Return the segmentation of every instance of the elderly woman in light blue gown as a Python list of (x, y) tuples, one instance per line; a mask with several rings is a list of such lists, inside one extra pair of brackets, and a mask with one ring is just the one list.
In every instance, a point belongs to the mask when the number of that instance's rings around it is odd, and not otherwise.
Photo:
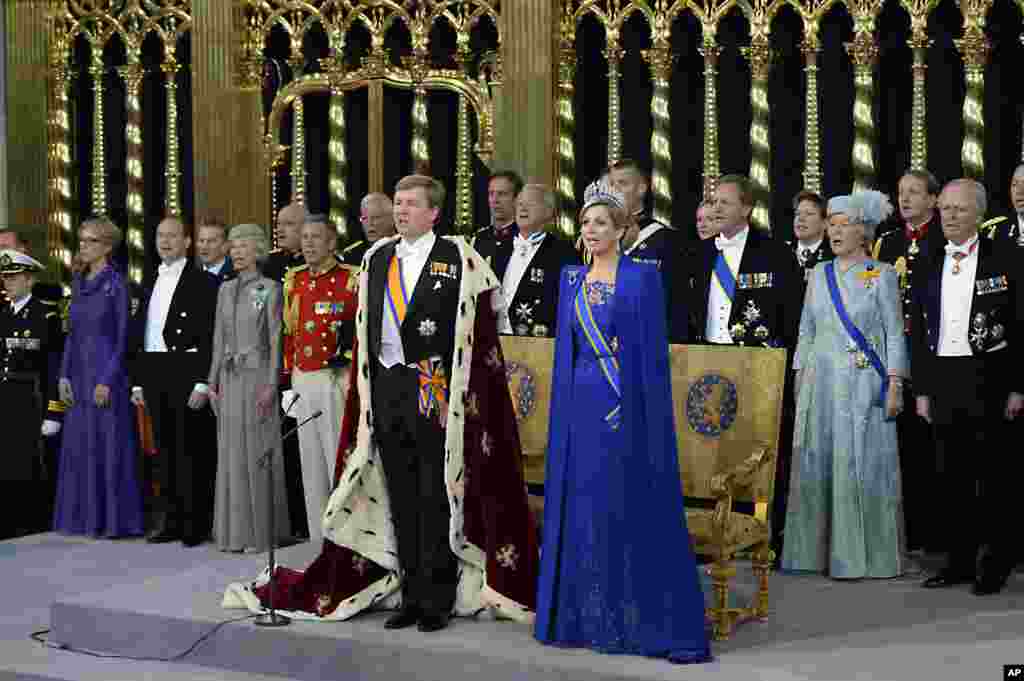
[(782, 569), (823, 573), (835, 579), (888, 578), (899, 576), (903, 570), (903, 526), (896, 418), (903, 408), (902, 383), (909, 370), (897, 273), (892, 266), (868, 258), (865, 247), (873, 238), (878, 224), (893, 212), (888, 197), (873, 190), (832, 198), (828, 204), (829, 219), (828, 236), (836, 260), (815, 266), (808, 285), (795, 358), (797, 405), (789, 502), (785, 522), (786, 540), (782, 557)]

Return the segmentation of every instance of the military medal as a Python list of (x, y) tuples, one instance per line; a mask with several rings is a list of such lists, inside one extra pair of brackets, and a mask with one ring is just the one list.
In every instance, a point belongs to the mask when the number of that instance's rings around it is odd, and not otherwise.
[(421, 336), (425, 338), (433, 336), (437, 329), (436, 323), (432, 320), (426, 319), (419, 324), (419, 332)]
[(908, 255), (917, 255), (920, 250), (918, 243), (917, 238), (913, 238), (909, 247), (908, 248)]

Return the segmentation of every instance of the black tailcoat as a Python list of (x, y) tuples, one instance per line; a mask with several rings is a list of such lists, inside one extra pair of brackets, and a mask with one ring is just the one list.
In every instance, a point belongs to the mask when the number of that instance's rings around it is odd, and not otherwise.
[(206, 383), (209, 373), (218, 282), (216, 277), (201, 269), (188, 258), (172, 296), (163, 332), (167, 352), (145, 352), (145, 337), (148, 311), (156, 278), (147, 283), (133, 326), (133, 385), (142, 387), (148, 410), (153, 422), (154, 436), (159, 453), (153, 476), (160, 488), (160, 502), (155, 505), (165, 516), (157, 521), (157, 529), (180, 535), (187, 540), (204, 540), (211, 531), (216, 453), (215, 426), (210, 408), (191, 410), (187, 403), (196, 383)]
[(399, 328), (405, 363), (386, 369), (378, 362), (387, 289), (387, 274), (398, 240), (382, 245), (369, 259), (367, 303), (367, 352), (371, 369), (374, 436), (380, 448), (396, 534), (399, 559), (405, 573), (403, 607), (418, 608), (431, 614), (448, 613), (455, 599), (456, 560), (448, 545), (450, 514), (444, 479), (444, 429), (437, 413), (427, 416), (419, 410), (419, 373), (406, 365), (439, 356), (445, 371), (445, 382), (451, 377), (457, 315), (466, 313), (459, 309), (459, 290), (463, 271), (458, 246), (438, 236), (411, 294), (405, 317)]
[[(803, 276), (793, 251), (784, 243), (750, 227), (738, 272), (735, 296), (731, 309), (729, 327), (735, 344), (756, 347), (784, 347), (792, 350), (796, 343), (802, 306), (800, 291)], [(719, 285), (713, 281), (712, 275), (719, 252), (713, 239), (708, 239), (699, 246), (694, 284), (692, 338), (700, 343), (706, 341), (707, 311), (711, 285)]]
[[(567, 265), (579, 264), (579, 259), (574, 247), (557, 234), (549, 232), (535, 252), (517, 288), (508, 310), (509, 319), (514, 336), (554, 337), (557, 312), (559, 278), (562, 268)], [(499, 281), (503, 281), (514, 249), (514, 234), (504, 238), (482, 241), (478, 250), (481, 256), (493, 269)]]
[[(911, 363), (915, 392), (928, 398), (936, 445), (937, 487), (930, 496), (945, 500), (933, 509), (934, 519), (948, 538), (950, 552), (948, 569), (958, 574), (973, 575), (979, 566), (978, 579), (1004, 580), (1011, 570), (1020, 541), (1015, 534), (1020, 463), (1014, 438), (1019, 438), (1021, 415), (1015, 423), (1006, 421), (1005, 410), (1009, 393), (1024, 393), (1024, 365), (1019, 358), (1024, 342), (1024, 302), (1022, 252), (1015, 248), (1003, 248), (984, 237), (978, 240), (978, 259), (968, 320), (968, 344), (972, 355), (961, 357), (938, 357), (945, 252), (939, 248), (918, 264), (912, 298), (912, 342)], [(989, 547), (976, 564), (979, 546)]]
[(636, 242), (624, 252), (634, 261), (653, 265), (660, 271), (664, 291), (668, 337), (670, 343), (685, 343), (688, 338), (688, 323), (689, 315), (687, 310), (690, 275), (688, 271), (689, 259), (686, 255), (683, 235), (677, 230), (655, 220), (649, 215), (640, 215), (637, 219), (640, 232)]

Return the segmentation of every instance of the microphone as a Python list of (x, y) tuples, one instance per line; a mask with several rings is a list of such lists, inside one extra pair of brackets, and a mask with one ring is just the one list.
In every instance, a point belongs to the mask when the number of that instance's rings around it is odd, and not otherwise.
[[(281, 438), (282, 442), (289, 437), (296, 433), (301, 427), (323, 415), (323, 410), (318, 410), (299, 423), (285, 434)], [(272, 447), (267, 449), (265, 453), (257, 460), (258, 465), (262, 468), (266, 466), (271, 456), (273, 455), (274, 450)]]
[(302, 395), (298, 393), (293, 393), (293, 397), (287, 408), (284, 412), (284, 415), (287, 417), (290, 413), (291, 410), (295, 404)]

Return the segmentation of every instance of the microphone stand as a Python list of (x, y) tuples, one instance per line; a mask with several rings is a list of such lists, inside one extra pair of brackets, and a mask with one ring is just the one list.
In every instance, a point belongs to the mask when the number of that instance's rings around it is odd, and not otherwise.
[[(257, 461), (258, 466), (267, 468), (268, 516), (268, 543), (269, 547), (268, 564), (269, 577), (268, 588), (268, 611), (258, 616), (254, 621), (257, 626), (274, 627), (286, 626), (292, 622), (291, 618), (277, 613), (274, 604), (274, 598), (276, 563), (275, 559), (276, 529), (273, 460), (274, 448), (270, 447)], [(301, 427), (322, 415), (322, 410), (318, 410), (295, 426), (280, 438), (282, 442), (296, 433)], [(299, 397), (295, 397), (289, 406), (288, 412)]]

